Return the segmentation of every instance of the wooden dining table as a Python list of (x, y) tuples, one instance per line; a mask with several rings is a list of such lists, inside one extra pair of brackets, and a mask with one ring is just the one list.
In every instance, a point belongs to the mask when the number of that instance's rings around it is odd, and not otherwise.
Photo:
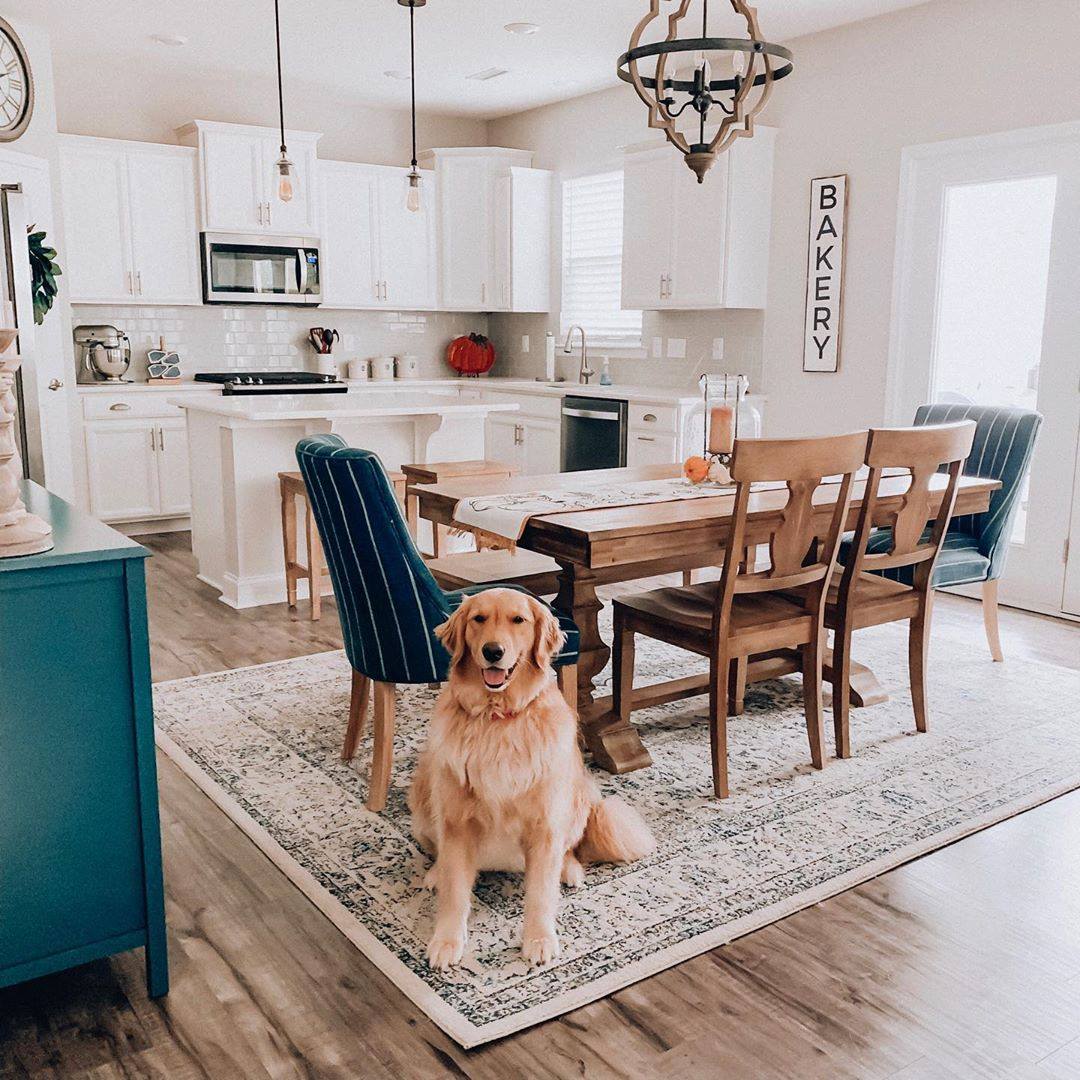
[[(600, 633), (598, 617), (603, 605), (596, 591), (601, 586), (677, 572), (721, 565), (730, 534), (734, 500), (733, 489), (706, 498), (553, 513), (530, 517), (518, 542), (520, 547), (555, 558), (561, 569), (555, 606), (572, 617), (580, 630), (578, 705), (583, 741), (597, 763), (613, 773), (625, 773), (651, 764), (651, 758), (632, 724), (621, 721), (612, 711), (610, 697), (596, 697), (594, 681), (609, 661), (611, 649)], [(454, 526), (454, 508), (462, 498), (517, 492), (566, 490), (595, 485), (677, 478), (682, 470), (675, 464), (508, 478), (468, 478), (414, 487), (421, 515), (437, 524)], [(784, 488), (751, 493), (746, 538), (748, 545), (766, 544), (783, 512), (788, 493)], [(701, 675), (635, 690), (635, 706), (655, 705), (706, 692), (706, 676)], [(964, 475), (960, 482), (954, 515), (977, 514), (987, 510), (998, 481)], [(870, 668), (852, 662), (851, 705), (858, 707), (882, 702), (888, 698)], [(902, 475), (882, 478), (877, 504), (884, 523), (902, 504), (910, 478)], [(751, 661), (747, 680), (752, 682), (793, 672), (799, 668), (781, 656), (764, 656)], [(814, 497), (823, 536), (840, 490), (838, 484), (822, 483)], [(863, 483), (856, 482), (846, 528), (854, 529), (863, 493)], [(932, 484), (930, 494), (939, 504), (949, 478), (941, 473)], [(826, 674), (829, 678), (829, 657), (826, 653)]]

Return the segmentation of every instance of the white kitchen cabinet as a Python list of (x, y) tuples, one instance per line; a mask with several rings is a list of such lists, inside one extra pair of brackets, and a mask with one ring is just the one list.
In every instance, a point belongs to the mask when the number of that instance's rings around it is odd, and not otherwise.
[(137, 419), (103, 421), (87, 424), (85, 436), (91, 514), (104, 521), (139, 520), (157, 516), (159, 503), (156, 426), (148, 421)]
[[(433, 164), (437, 187), (436, 223), (439, 258), (439, 307), (443, 310), (489, 311), (528, 310), (549, 309), (550, 300), (539, 295), (551, 274), (543, 274), (544, 286), (528, 278), (550, 255), (550, 174), (531, 169), (532, 152), (493, 147), (436, 149), (425, 153), (424, 160)], [(515, 269), (520, 267), (517, 277), (518, 294), (515, 298)]]
[(678, 443), (675, 434), (657, 433), (631, 429), (627, 439), (627, 467), (634, 467), (658, 464), (675, 464), (678, 460)]
[(339, 162), (319, 162), (320, 176), (324, 307), (434, 310), (437, 306), (434, 219), (434, 183), (430, 176), (424, 180), (424, 195), (419, 212), (409, 212), (405, 205), (407, 178), (404, 169)]
[[(512, 465), (523, 475), (534, 475), (560, 472), (561, 457), (561, 421), (550, 417), (518, 413), (489, 413), (486, 424), (486, 455), (489, 459), (507, 462)], [(529, 399), (507, 394), (507, 400), (520, 401), (524, 407), (528, 407)]]
[(522, 458), (520, 435), (521, 429), (521, 418), (515, 413), (490, 413), (486, 421), (486, 429), (485, 456), (490, 460), (505, 462), (520, 470)]
[(629, 309), (764, 308), (766, 299), (775, 129), (757, 127), (752, 139), (739, 139), (719, 159), (700, 185), (679, 155), (666, 145), (631, 149), (625, 157), (623, 275), (622, 306)]
[(59, 160), (65, 233), (64, 267), (72, 303), (200, 304), (201, 300), (197, 237), (195, 152), (187, 148), (76, 136), (60, 136)]
[(160, 420), (157, 426), (157, 459), (159, 498), (157, 514), (161, 516), (188, 516), (191, 511), (191, 488), (186, 419), (182, 418)]
[(512, 312), (546, 312), (550, 310), (551, 248), (551, 209), (553, 174), (545, 170), (511, 166), (497, 176), (493, 226), (496, 251), (495, 298), (500, 309)]
[(202, 200), (202, 227), (205, 231), (261, 233), (305, 237), (318, 236), (318, 166), (316, 149), (320, 135), (315, 133), (287, 131), (288, 156), (297, 168), (297, 189), (291, 201), (283, 202), (278, 198), (273, 165), (280, 153), (280, 135), (276, 129), (205, 121), (195, 121), (177, 130), (181, 140), (198, 148)]
[(82, 398), (90, 512), (104, 521), (116, 522), (185, 517), (192, 511), (186, 422), (180, 410), (159, 398), (156, 393), (119, 390), (114, 394), (88, 393)]

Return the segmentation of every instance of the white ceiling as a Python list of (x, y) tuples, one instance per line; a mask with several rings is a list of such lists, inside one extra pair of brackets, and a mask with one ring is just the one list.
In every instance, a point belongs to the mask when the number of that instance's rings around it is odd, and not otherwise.
[[(417, 99), (421, 110), (486, 118), (503, 115), (615, 85), (615, 64), (636, 22), (647, 9), (647, 0), (432, 0), (417, 12)], [(58, 63), (85, 64), (87, 78), (108, 78), (110, 66), (123, 63), (169, 79), (198, 79), (207, 70), (264, 76), (273, 66), (273, 0), (5, 0), (5, 14), (47, 24)], [(385, 77), (384, 70), (408, 70), (408, 11), (393, 0), (280, 0), (286, 89), (291, 78), (305, 88), (318, 87), (374, 105), (407, 106), (409, 83)], [(926, 0), (757, 0), (763, 36), (777, 42), (921, 3)], [(517, 21), (539, 23), (540, 31), (527, 37), (505, 33), (504, 24)], [(507, 68), (509, 74), (486, 82), (470, 81), (465, 76), (491, 67)], [(180, 35), (189, 39), (183, 47), (166, 47), (151, 40), (154, 34)], [(712, 9), (731, 17), (730, 9), (719, 0)]]

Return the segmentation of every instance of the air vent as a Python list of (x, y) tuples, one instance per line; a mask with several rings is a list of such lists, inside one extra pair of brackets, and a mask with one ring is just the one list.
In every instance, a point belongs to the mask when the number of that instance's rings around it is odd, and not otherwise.
[(507, 69), (493, 67), (468, 75), (466, 78), (470, 80), (479, 81), (488, 81), (502, 76), (509, 73)]

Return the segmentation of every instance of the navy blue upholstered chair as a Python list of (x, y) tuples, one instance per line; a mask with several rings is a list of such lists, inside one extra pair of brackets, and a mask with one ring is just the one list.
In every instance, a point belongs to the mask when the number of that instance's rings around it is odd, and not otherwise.
[[(1004, 572), (1013, 524), (1042, 419), (1038, 412), (1012, 407), (953, 404), (929, 404), (918, 407), (915, 425), (935, 425), (971, 419), (977, 423), (972, 451), (964, 464), (963, 474), (1001, 480), (1002, 487), (993, 493), (987, 512), (953, 518), (930, 580), (934, 587), (982, 583), (984, 628), (994, 661), (1003, 661), (998, 624), (998, 582)], [(889, 530), (878, 530), (871, 536), (867, 551), (871, 554), (886, 551), (890, 546)], [(911, 585), (912, 567), (900, 567), (885, 571), (883, 575)]]
[[(346, 652), (353, 669), (349, 722), (342, 753), (344, 761), (353, 758), (362, 730), (372, 681), (375, 685), (374, 755), (367, 807), (377, 812), (384, 807), (390, 782), (396, 684), (436, 683), (447, 679), (450, 657), (433, 633), (468, 594), (499, 586), (494, 583), (446, 593), (439, 588), (414, 545), (385, 469), (375, 453), (350, 447), (336, 434), (309, 437), (298, 442), (296, 453), (333, 584)], [(576, 704), (578, 629), (568, 617), (556, 611), (567, 641), (554, 662), (562, 692), (573, 708)]]

